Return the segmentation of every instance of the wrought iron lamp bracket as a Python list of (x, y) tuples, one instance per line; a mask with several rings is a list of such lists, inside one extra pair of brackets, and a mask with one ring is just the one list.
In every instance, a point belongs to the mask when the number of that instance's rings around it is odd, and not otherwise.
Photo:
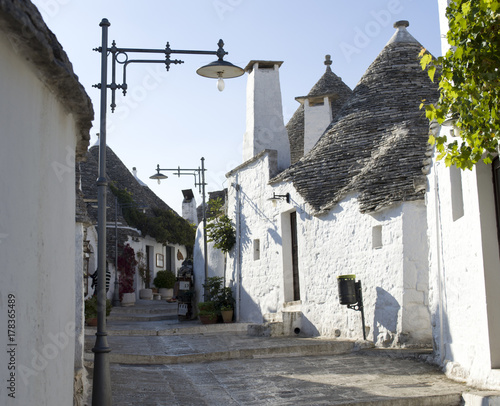
[[(104, 85), (111, 90), (111, 111), (114, 112), (116, 107), (116, 101), (115, 94), (116, 90), (121, 89), (125, 97), (128, 88), (126, 80), (127, 78), (126, 74), (128, 65), (134, 63), (163, 63), (168, 72), (171, 64), (181, 64), (185, 61), (170, 58), (171, 54), (215, 55), (218, 57), (219, 61), (223, 61), (223, 57), (228, 54), (223, 48), (224, 42), (219, 40), (218, 45), (219, 47), (217, 51), (181, 50), (172, 50), (168, 41), (164, 49), (151, 49), (129, 48), (118, 48), (113, 40), (111, 47), (106, 49), (107, 55), (111, 55), (112, 66), (111, 67), (111, 83)], [(148, 54), (164, 54), (166, 58), (162, 60), (156, 59), (129, 59), (129, 53)], [(116, 68), (117, 64), (123, 65), (123, 77), (121, 85), (116, 83)], [(94, 51), (101, 53), (103, 52), (103, 47), (93, 48)], [(104, 84), (100, 83), (92, 86), (95, 88), (101, 89)]]
[(188, 168), (188, 169), (179, 167), (174, 169), (164, 168), (160, 168), (158, 163), (156, 170), (157, 170), (157, 175), (160, 175), (160, 172), (163, 171), (171, 172), (179, 177), (183, 175), (190, 175), (194, 176), (194, 186), (198, 186), (200, 195), (202, 192), (202, 187), (208, 184), (202, 180), (202, 172), (206, 172), (208, 170), (204, 168), (203, 169), (199, 167), (195, 169)]

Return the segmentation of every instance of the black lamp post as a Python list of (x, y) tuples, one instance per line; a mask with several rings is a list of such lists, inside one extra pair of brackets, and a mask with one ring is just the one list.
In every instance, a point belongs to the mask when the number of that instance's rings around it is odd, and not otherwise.
[[(108, 355), (111, 350), (107, 343), (106, 320), (106, 294), (105, 283), (101, 283), (106, 280), (106, 194), (108, 184), (106, 178), (106, 125), (107, 103), (107, 89), (111, 89), (111, 110), (114, 111), (116, 106), (115, 95), (117, 89), (121, 89), (125, 95), (127, 90), (126, 75), (126, 69), (129, 63), (163, 63), (168, 71), (171, 64), (180, 64), (184, 61), (170, 59), (171, 54), (217, 55), (218, 60), (198, 69), (197, 73), (202, 76), (219, 79), (219, 90), (223, 89), (222, 78), (231, 78), (240, 76), (244, 74), (244, 70), (222, 59), (227, 53), (223, 48), (223, 41), (219, 40), (217, 51), (172, 50), (168, 42), (165, 49), (152, 49), (118, 48), (113, 40), (112, 46), (108, 48), (108, 28), (110, 24), (107, 19), (103, 19), (100, 24), (102, 31), (102, 46), (93, 50), (101, 53), (101, 82), (93, 87), (100, 89), (100, 126), (99, 149), (99, 172), (97, 181), (98, 195), (98, 270), (97, 303), (97, 328), (95, 345), (93, 349), (94, 355), (94, 365), (92, 403), (95, 406), (108, 406), (112, 405), (111, 384)], [(129, 60), (128, 55), (137, 53), (144, 54), (164, 54), (164, 60), (138, 59)], [(123, 64), (123, 80), (122, 84), (116, 83), (116, 63)], [(111, 56), (111, 83), (108, 83), (108, 56)]]
[[(161, 173), (161, 171), (167, 171), (172, 172), (179, 177), (182, 175), (194, 175), (195, 186), (199, 186), (199, 191), (202, 195), (202, 210), (203, 232), (204, 254), (204, 279), (207, 280), (208, 276), (207, 242), (206, 227), (206, 198), (205, 187), (207, 183), (205, 181), (205, 172), (206, 170), (204, 164), (205, 158), (201, 157), (201, 168), (193, 169), (182, 169), (179, 167), (176, 169), (161, 169), (158, 163), (156, 173), (149, 178), (157, 180), (159, 184), (163, 180), (168, 178), (167, 176)], [(198, 175), (198, 182), (195, 180)], [(205, 293), (205, 299), (206, 297), (206, 291)]]

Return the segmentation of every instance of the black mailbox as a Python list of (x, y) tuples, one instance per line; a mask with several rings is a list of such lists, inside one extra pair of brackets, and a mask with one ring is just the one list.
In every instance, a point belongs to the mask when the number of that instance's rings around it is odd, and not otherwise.
[(358, 302), (355, 279), (355, 275), (342, 275), (337, 277), (339, 298), (340, 304), (345, 305), (350, 305), (355, 304)]
[(366, 341), (365, 321), (364, 316), (364, 310), (362, 294), (361, 281), (355, 282), (355, 275), (350, 275), (341, 275), (337, 277), (338, 284), (339, 300), (341, 305), (347, 305), (348, 308), (361, 312), (362, 323), (363, 333), (363, 337)]

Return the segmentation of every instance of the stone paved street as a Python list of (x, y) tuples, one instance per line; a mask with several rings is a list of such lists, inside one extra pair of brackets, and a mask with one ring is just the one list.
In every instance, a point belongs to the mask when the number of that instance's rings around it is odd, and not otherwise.
[(113, 399), (115, 405), (176, 405), (180, 406), (197, 405), (330, 405), (375, 404), (388, 405), (461, 405), (461, 392), (467, 389), (463, 385), (450, 381), (436, 369), (424, 363), (415, 361), (349, 354), (345, 355), (234, 360), (195, 364), (152, 366), (112, 365), (113, 389)]
[[(113, 404), (121, 406), (157, 406), (161, 405), (184, 406), (199, 406), (316, 405), (384, 405), (411, 406), (494, 405), (498, 403), (485, 403), (488, 396), (498, 401), (498, 393), (484, 392), (450, 380), (438, 368), (423, 361), (429, 358), (429, 350), (383, 350), (370, 348), (369, 343), (301, 337), (255, 337), (246, 335), (247, 325), (238, 323), (203, 326), (198, 321), (180, 322), (166, 315), (175, 313), (175, 305), (149, 303), (137, 303), (136, 308), (116, 308), (108, 324), (109, 330), (108, 343), (112, 350), (110, 358)], [(91, 349), (95, 340), (95, 329), (86, 329), (86, 364), (92, 379), (93, 357)], [(464, 397), (470, 400), (464, 403)]]

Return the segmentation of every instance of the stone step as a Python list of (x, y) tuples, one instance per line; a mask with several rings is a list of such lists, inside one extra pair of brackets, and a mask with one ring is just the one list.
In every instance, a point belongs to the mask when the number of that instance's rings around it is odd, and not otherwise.
[[(152, 323), (148, 322), (140, 323), (131, 323), (115, 322), (111, 321), (108, 325), (107, 336), (156, 336), (200, 334), (218, 334), (225, 333), (246, 334), (248, 327), (248, 323), (223, 323), (208, 325), (203, 325), (196, 321), (179, 322), (176, 317), (175, 319), (164, 320), (163, 323)], [(96, 332), (96, 327), (85, 327), (85, 334), (94, 336)]]
[(500, 406), (500, 392), (490, 391), (483, 392), (475, 391), (470, 391), (472, 392), (467, 392), (462, 395), (463, 396), (464, 406)]
[(144, 313), (128, 314), (119, 314), (111, 315), (107, 318), (108, 322), (120, 321), (139, 322), (153, 321), (174, 320), (178, 318), (177, 311), (175, 308), (175, 311), (172, 311), (155, 314), (151, 313), (142, 314)]
[[(207, 362), (241, 359), (246, 359), (324, 355), (334, 355), (352, 353), (359, 344), (353, 341), (330, 340), (322, 339), (303, 339), (287, 337), (275, 338), (271, 340), (263, 340), (256, 337), (250, 337), (245, 334), (232, 333), (204, 334), (196, 334), (176, 336), (108, 336), (108, 343), (111, 349), (109, 356), (109, 363), (116, 363), (142, 365), (162, 365)], [(85, 361), (91, 362), (95, 356), (91, 351), (96, 339), (87, 335), (85, 342)]]
[(123, 306), (113, 307), (110, 315), (117, 314), (123, 314), (146, 313), (152, 313), (154, 314), (166, 312), (177, 312), (178, 307), (178, 303), (160, 302), (162, 303), (154, 303), (150, 305), (146, 306)]

